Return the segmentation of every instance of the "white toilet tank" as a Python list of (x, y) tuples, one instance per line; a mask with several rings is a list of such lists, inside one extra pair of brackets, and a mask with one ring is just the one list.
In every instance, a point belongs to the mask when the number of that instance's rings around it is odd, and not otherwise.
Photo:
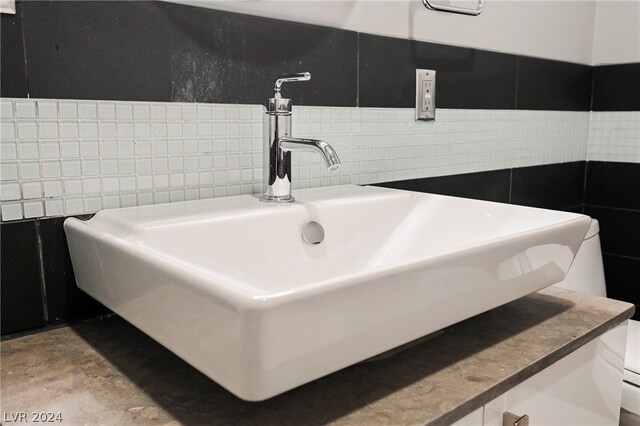
[(592, 219), (590, 227), (572, 265), (569, 270), (565, 279), (555, 286), (576, 291), (606, 297), (606, 290), (604, 272), (602, 258), (599, 235), (599, 224), (596, 219)]

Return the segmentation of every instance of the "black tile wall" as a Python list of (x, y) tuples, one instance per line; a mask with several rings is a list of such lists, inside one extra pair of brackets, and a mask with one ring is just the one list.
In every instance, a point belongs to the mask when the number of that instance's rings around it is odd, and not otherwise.
[(35, 221), (21, 221), (23, 222), (4, 223), (0, 225), (0, 244), (2, 249), (0, 267), (1, 295), (1, 315), (0, 322), (2, 335), (18, 332), (43, 326), (45, 322), (41, 284), (41, 268), (38, 243), (38, 235)]
[(562, 210), (568, 212), (580, 214), (583, 214), (584, 212), (584, 205), (582, 204), (577, 205), (568, 207), (566, 207), (559, 210)]
[[(0, 227), (1, 247), (1, 297), (1, 335), (6, 335), (39, 328), (48, 324), (52, 324), (97, 316), (109, 313), (108, 309), (77, 288), (62, 225), (66, 217), (1, 223)], [(87, 219), (91, 215), (84, 215), (81, 219)]]
[(585, 162), (572, 162), (549, 165), (510, 169), (398, 181), (375, 184), (377, 186), (421, 192), (425, 192), (522, 205), (542, 208), (557, 209), (581, 213), (583, 208), (582, 202)]
[(609, 208), (597, 207), (586, 205), (584, 213), (599, 220), (601, 232), (600, 235), (603, 252), (607, 253), (634, 257), (640, 259), (640, 211), (625, 210)]
[(513, 169), (513, 175), (511, 195), (511, 202), (515, 204), (552, 209), (564, 209), (581, 204), (583, 200), (583, 194), (585, 174), (585, 161), (519, 168)]
[[(608, 296), (633, 303), (640, 308), (640, 164), (613, 162), (589, 162), (587, 166), (585, 194), (585, 213), (599, 220), (600, 224), (600, 236), (603, 253)], [(640, 310), (637, 309), (636, 318), (640, 318)]]
[[(309, 71), (313, 77), (310, 82), (290, 85), (285, 92), (296, 104), (377, 107), (413, 107), (415, 95), (415, 68), (435, 69), (438, 73), (437, 106), (443, 108), (589, 110), (591, 97), (592, 67), (571, 63), (524, 57), (481, 50), (372, 35), (164, 2), (142, 1), (111, 1), (89, 2), (68, 1), (30, 2), (22, 3), (23, 19), (3, 16), (3, 96), (54, 98), (237, 103), (262, 104), (270, 97), (275, 77), (282, 73)], [(23, 28), (27, 67), (25, 71), (20, 24)]]
[(46, 2), (37, 1), (24, 3), (24, 27), (31, 97), (43, 98), (107, 99), (130, 100), (157, 100), (167, 101), (171, 99), (171, 59), (168, 54), (169, 47), (186, 39), (186, 34), (171, 34), (170, 20), (161, 18), (158, 8), (152, 3), (144, 4), (129, 2), (91, 2), (87, 1), (71, 2), (64, 1)]
[[(585, 192), (585, 213), (597, 218), (600, 222), (600, 235), (604, 257), (604, 263), (607, 289), (609, 297), (627, 301), (636, 304), (635, 320), (640, 318), (640, 164), (634, 164), (618, 162), (589, 162), (587, 166)], [(594, 67), (592, 111), (640, 111), (640, 63)]]
[(415, 107), (415, 68), (435, 69), (437, 73), (436, 105), (442, 108), (466, 108), (511, 109), (515, 106), (516, 56), (473, 49), (365, 34), (359, 34), (359, 60), (360, 70), (359, 105), (365, 107)]
[(619, 256), (604, 254), (603, 259), (607, 292), (607, 297), (625, 301), (636, 304), (636, 310), (633, 319), (640, 320), (640, 259), (636, 259)]
[(586, 111), (590, 110), (593, 67), (585, 65), (527, 57), (518, 57), (517, 109), (546, 110), (567, 110)]
[(5, 97), (27, 97), (28, 91), (23, 44), (21, 14), (21, 3), (16, 4), (17, 12), (15, 15), (5, 14), (0, 14), (0, 96)]
[(587, 163), (587, 183), (585, 193), (585, 203), (591, 205), (633, 209), (640, 210), (640, 164), (635, 163), (605, 162), (591, 161)]
[(593, 102), (592, 109), (595, 111), (623, 111), (632, 110), (636, 111), (640, 110), (640, 63), (625, 64), (600, 66), (594, 67), (593, 95)]
[(63, 228), (64, 217), (39, 220), (42, 245), (44, 280), (46, 288), (48, 316), (50, 323), (79, 319), (109, 313), (108, 309), (82, 291), (77, 287), (65, 235)]
[(30, 97), (90, 99), (242, 103), (264, 103), (271, 95), (276, 76), (283, 73), (310, 71), (313, 77), (311, 81), (287, 86), (286, 93), (297, 104), (355, 106), (357, 93), (357, 33), (162, 2), (87, 1), (25, 2), (24, 26), (28, 64)]
[[(635, 164), (616, 162), (589, 162), (587, 168), (585, 195), (585, 212), (600, 220), (600, 235), (604, 256), (605, 272), (608, 296), (637, 304), (635, 319), (640, 319), (640, 231), (640, 164)], [(594, 66), (592, 111), (617, 111), (640, 110), (640, 63)]]
[(233, 84), (241, 94), (238, 99), (238, 103), (265, 103), (273, 94), (273, 88), (276, 77), (284, 73), (308, 71), (313, 75), (311, 81), (300, 83), (290, 83), (284, 86), (283, 93), (293, 99), (294, 105), (315, 105), (357, 106), (357, 33), (321, 27), (235, 14), (231, 35), (240, 53), (240, 65), (237, 69), (238, 75), (234, 76)]
[(424, 192), (499, 202), (509, 203), (510, 170), (498, 170), (492, 171), (445, 176), (388, 182), (376, 184), (376, 186), (420, 192)]

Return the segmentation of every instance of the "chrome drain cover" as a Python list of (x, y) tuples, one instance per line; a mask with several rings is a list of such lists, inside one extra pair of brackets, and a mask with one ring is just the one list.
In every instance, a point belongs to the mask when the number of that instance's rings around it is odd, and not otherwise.
[(310, 244), (315, 245), (320, 244), (324, 240), (325, 234), (323, 227), (318, 222), (312, 221), (304, 225), (302, 232), (302, 234), (304, 241)]

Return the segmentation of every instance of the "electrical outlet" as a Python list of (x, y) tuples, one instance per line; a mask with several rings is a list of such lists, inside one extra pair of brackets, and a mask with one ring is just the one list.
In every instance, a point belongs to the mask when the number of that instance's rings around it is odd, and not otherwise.
[(435, 120), (435, 104), (436, 82), (436, 70), (416, 69), (416, 120)]

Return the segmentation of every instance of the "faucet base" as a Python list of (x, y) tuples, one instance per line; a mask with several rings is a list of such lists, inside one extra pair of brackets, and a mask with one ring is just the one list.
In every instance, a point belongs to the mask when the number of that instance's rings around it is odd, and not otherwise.
[(269, 203), (290, 203), (295, 201), (295, 199), (292, 195), (280, 196), (276, 196), (264, 194), (259, 200), (259, 201)]

